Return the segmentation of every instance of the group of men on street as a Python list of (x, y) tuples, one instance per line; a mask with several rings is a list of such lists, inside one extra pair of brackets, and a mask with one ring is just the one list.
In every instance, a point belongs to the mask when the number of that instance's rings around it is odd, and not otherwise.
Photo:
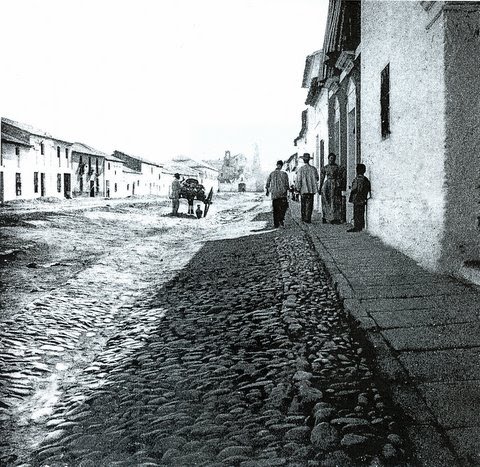
[[(305, 153), (301, 156), (305, 164), (297, 170), (295, 188), (300, 193), (301, 209), (301, 218), (302, 222), (310, 224), (312, 216), (314, 200), (314, 195), (320, 191), (318, 186), (319, 182), (319, 174), (316, 168), (310, 164), (311, 157), (309, 153)], [(276, 169), (269, 174), (266, 184), (266, 195), (271, 194), (273, 209), (274, 228), (283, 227), (285, 216), (288, 206), (287, 194), (290, 189), (287, 172), (282, 171), (283, 161), (279, 160), (276, 165)], [(370, 182), (365, 176), (365, 164), (358, 164), (356, 169), (357, 175), (352, 183), (352, 188), (349, 200), (354, 204), (354, 227), (347, 232), (356, 232), (360, 231), (364, 228), (365, 224), (364, 218), (366, 201), (370, 193)]]
[[(266, 192), (267, 196), (271, 194), (273, 208), (274, 228), (284, 227), (284, 222), (286, 211), (288, 207), (287, 193), (290, 189), (289, 179), (287, 173), (282, 171), (283, 161), (279, 160), (276, 165), (276, 169), (268, 176), (266, 184)], [(317, 169), (309, 163), (310, 157), (310, 153), (304, 153), (302, 157), (305, 163), (297, 172), (296, 189), (300, 194), (301, 200), (301, 217), (303, 222), (310, 223), (313, 209), (314, 194), (317, 192), (319, 179), (319, 175)]]

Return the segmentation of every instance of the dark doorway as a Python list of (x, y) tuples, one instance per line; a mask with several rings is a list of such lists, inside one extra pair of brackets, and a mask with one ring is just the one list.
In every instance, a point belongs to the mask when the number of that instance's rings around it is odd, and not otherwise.
[(109, 180), (106, 180), (105, 183), (106, 193), (106, 197), (109, 198), (110, 196), (110, 185)]
[(95, 182), (96, 181), (92, 180), (90, 182), (90, 197), (95, 197)]
[(0, 172), (0, 204), (3, 204), (4, 202), (4, 176), (3, 172)]
[(40, 193), (43, 198), (46, 194), (45, 183), (45, 173), (41, 173), (40, 176)]
[(71, 174), (65, 173), (64, 174), (64, 194), (65, 198), (70, 199), (71, 197)]

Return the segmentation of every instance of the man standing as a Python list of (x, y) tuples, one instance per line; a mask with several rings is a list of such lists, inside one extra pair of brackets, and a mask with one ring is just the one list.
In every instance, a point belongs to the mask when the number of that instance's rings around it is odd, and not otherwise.
[(271, 194), (273, 209), (274, 228), (277, 228), (284, 225), (285, 214), (288, 206), (287, 195), (289, 187), (289, 182), (287, 173), (281, 170), (283, 166), (283, 161), (279, 160), (276, 165), (276, 169), (268, 176), (266, 184), (266, 195)]
[(172, 199), (172, 215), (174, 216), (178, 216), (179, 202), (181, 187), (181, 185), (179, 180), (180, 178), (180, 174), (176, 173), (174, 176), (174, 180), (172, 181), (171, 190), (171, 194), (170, 198)]
[(296, 180), (296, 187), (301, 195), (301, 213), (302, 221), (306, 223), (311, 223), (311, 219), (313, 208), (314, 195), (318, 190), (319, 175), (317, 169), (308, 163), (311, 158), (309, 153), (304, 153), (302, 157), (304, 161), (304, 165), (298, 170)]

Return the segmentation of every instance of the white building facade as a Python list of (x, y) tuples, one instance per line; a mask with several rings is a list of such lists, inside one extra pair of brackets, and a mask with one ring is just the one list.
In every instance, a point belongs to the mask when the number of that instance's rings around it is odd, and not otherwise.
[(32, 199), (44, 197), (70, 198), (72, 193), (72, 170), (71, 149), (72, 143), (55, 138), (48, 134), (18, 122), (2, 118), (2, 149), (1, 164), (3, 181), (1, 194), (2, 202), (19, 199)]
[(480, 7), (477, 3), (455, 2), (392, 2), (366, 1), (362, 4), (362, 121), (362, 152), (372, 184), (373, 196), (368, 205), (368, 226), (370, 231), (428, 268), (456, 273), (466, 264), (480, 260), (480, 82), (478, 78)]

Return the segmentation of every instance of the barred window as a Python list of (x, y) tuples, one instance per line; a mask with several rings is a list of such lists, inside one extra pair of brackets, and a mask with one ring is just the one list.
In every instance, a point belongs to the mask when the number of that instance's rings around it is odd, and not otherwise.
[(16, 173), (16, 196), (21, 196), (21, 175), (20, 173)]
[(389, 64), (381, 71), (381, 88), (380, 92), (381, 120), (381, 134), (383, 139), (387, 138), (391, 132), (390, 129), (390, 85), (389, 68)]

